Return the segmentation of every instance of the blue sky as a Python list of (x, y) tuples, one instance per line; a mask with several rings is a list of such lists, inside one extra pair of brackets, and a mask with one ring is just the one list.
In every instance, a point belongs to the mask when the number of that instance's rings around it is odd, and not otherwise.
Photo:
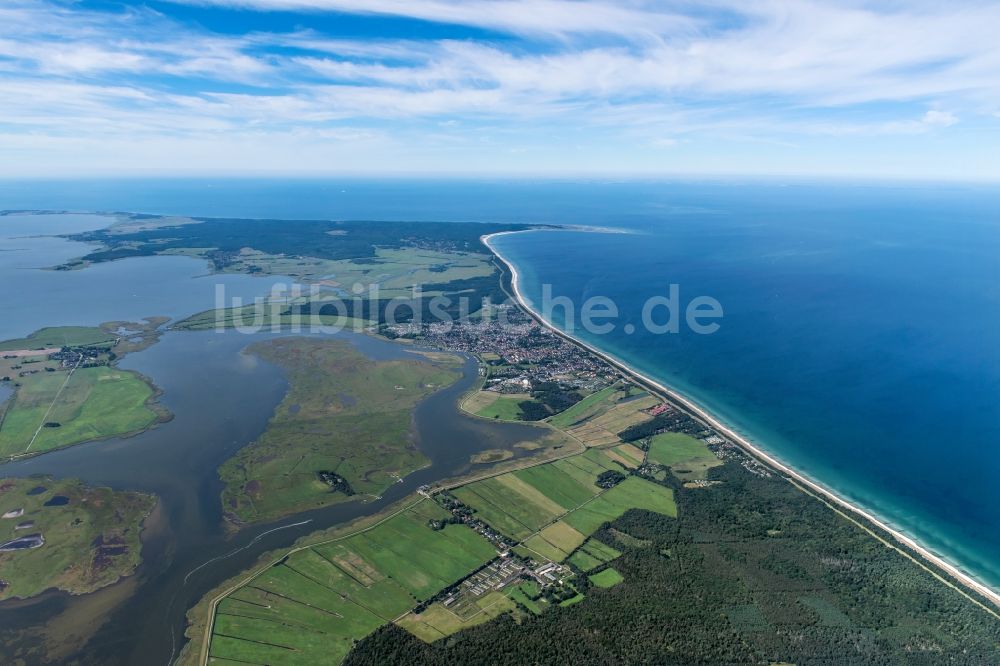
[(0, 5), (0, 176), (56, 176), (162, 174), (649, 176), (738, 174), (1000, 180), (1000, 2), (725, 0), (700, 2), (621, 0), (157, 0), (140, 3), (105, 0), (1, 0)]

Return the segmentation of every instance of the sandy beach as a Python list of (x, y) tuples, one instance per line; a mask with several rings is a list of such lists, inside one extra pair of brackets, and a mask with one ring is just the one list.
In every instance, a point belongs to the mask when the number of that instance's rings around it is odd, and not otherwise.
[[(750, 455), (835, 505), (885, 532), (956, 582), (980, 595), (1000, 608), (1000, 593), (953, 565), (912, 538), (893, 528), (884, 521), (846, 500), (827, 488), (781, 462), (716, 417), (691, 399), (634, 369), (622, 361), (559, 329), (542, 317), (523, 296), (520, 285), (520, 276), (515, 266), (498, 251), (492, 242), (495, 237), (508, 234), (526, 232), (512, 231), (486, 235), (480, 239), (507, 268), (511, 274), (511, 282), (515, 297), (519, 304), (541, 324), (555, 333), (598, 356), (663, 398), (685, 409), (726, 437)], [(986, 609), (997, 616), (995, 609)]]

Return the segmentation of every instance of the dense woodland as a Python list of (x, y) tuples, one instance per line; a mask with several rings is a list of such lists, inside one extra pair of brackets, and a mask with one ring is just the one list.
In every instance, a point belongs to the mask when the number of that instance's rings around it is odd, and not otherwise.
[(704, 426), (693, 419), (685, 413), (676, 410), (672, 410), (656, 416), (652, 419), (633, 425), (618, 433), (619, 437), (626, 442), (634, 442), (648, 438), (658, 433), (668, 431), (685, 433), (694, 435), (704, 430)]
[(373, 666), (390, 663), (423, 664), (765, 664), (784, 661), (799, 664), (1000, 664), (1000, 622), (899, 554), (779, 478), (760, 478), (731, 462), (710, 471), (712, 478), (725, 482), (710, 488), (686, 489), (673, 481), (680, 510), (677, 520), (634, 509), (595, 535), (625, 553), (612, 563), (626, 581), (607, 590), (588, 587), (584, 576), (580, 586), (588, 598), (568, 608), (555, 607), (536, 617), (525, 613), (519, 624), (507, 615), (429, 646), (391, 624), (360, 642), (346, 661), (351, 666)]
[(236, 254), (243, 248), (251, 247), (264, 253), (314, 257), (324, 259), (362, 259), (374, 257), (376, 247), (389, 248), (416, 247), (455, 251), (485, 251), (479, 240), (482, 235), (499, 231), (526, 229), (525, 225), (432, 222), (336, 221), (310, 220), (270, 220), (207, 218), (194, 218), (200, 223), (142, 230), (129, 233), (116, 233), (113, 228), (91, 231), (71, 236), (74, 240), (102, 243), (106, 248), (83, 257), (86, 261), (99, 262), (134, 256), (146, 256), (174, 248), (215, 248), (213, 258), (218, 268), (224, 268), (227, 258)]

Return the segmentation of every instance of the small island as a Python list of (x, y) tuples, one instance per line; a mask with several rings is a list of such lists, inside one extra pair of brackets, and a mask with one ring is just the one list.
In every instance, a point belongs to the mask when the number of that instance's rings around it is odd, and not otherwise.
[(142, 524), (155, 506), (156, 498), (147, 494), (91, 487), (77, 480), (57, 480), (47, 477), (0, 478), (0, 600), (31, 597), (53, 588), (76, 594), (93, 592), (133, 573), (140, 562)]

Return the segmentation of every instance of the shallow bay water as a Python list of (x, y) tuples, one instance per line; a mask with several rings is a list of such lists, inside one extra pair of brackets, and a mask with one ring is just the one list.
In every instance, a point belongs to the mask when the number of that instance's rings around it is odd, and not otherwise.
[[(538, 433), (531, 425), (490, 423), (460, 415), (456, 400), (479, 378), (475, 361), (465, 358), (460, 381), (420, 402), (414, 414), (415, 442), (432, 463), (395, 484), (377, 501), (346, 503), (304, 513), (271, 524), (250, 526), (231, 537), (226, 534), (222, 521), (218, 465), (259, 435), (288, 387), (280, 369), (242, 351), (251, 343), (289, 333), (262, 332), (251, 336), (235, 331), (168, 332), (152, 347), (124, 358), (121, 367), (142, 373), (164, 392), (159, 400), (174, 415), (170, 421), (134, 437), (88, 443), (0, 466), (0, 476), (48, 475), (78, 478), (92, 484), (155, 493), (161, 501), (144, 536), (143, 563), (136, 575), (114, 586), (80, 598), (53, 591), (35, 599), (0, 603), (0, 662), (23, 656), (32, 664), (50, 658), (97, 664), (167, 664), (182, 646), (186, 611), (214, 586), (253, 563), (262, 552), (287, 545), (307, 533), (379, 511), (424, 484), (463, 473), (475, 452), (490, 448), (510, 448)], [(0, 278), (17, 280), (9, 311), (18, 314), (0, 322), (0, 339), (21, 336), (46, 325), (85, 325), (162, 315), (178, 318), (214, 307), (215, 284), (224, 282), (228, 294), (250, 299), (265, 292), (283, 277), (210, 276), (204, 262), (185, 257), (149, 257), (93, 266), (81, 271), (56, 272), (46, 268), (86, 252), (86, 245), (36, 234), (73, 232), (107, 225), (108, 218), (89, 216), (30, 216), (0, 216), (0, 264)], [(413, 357), (408, 347), (348, 331), (335, 333), (373, 360)]]

